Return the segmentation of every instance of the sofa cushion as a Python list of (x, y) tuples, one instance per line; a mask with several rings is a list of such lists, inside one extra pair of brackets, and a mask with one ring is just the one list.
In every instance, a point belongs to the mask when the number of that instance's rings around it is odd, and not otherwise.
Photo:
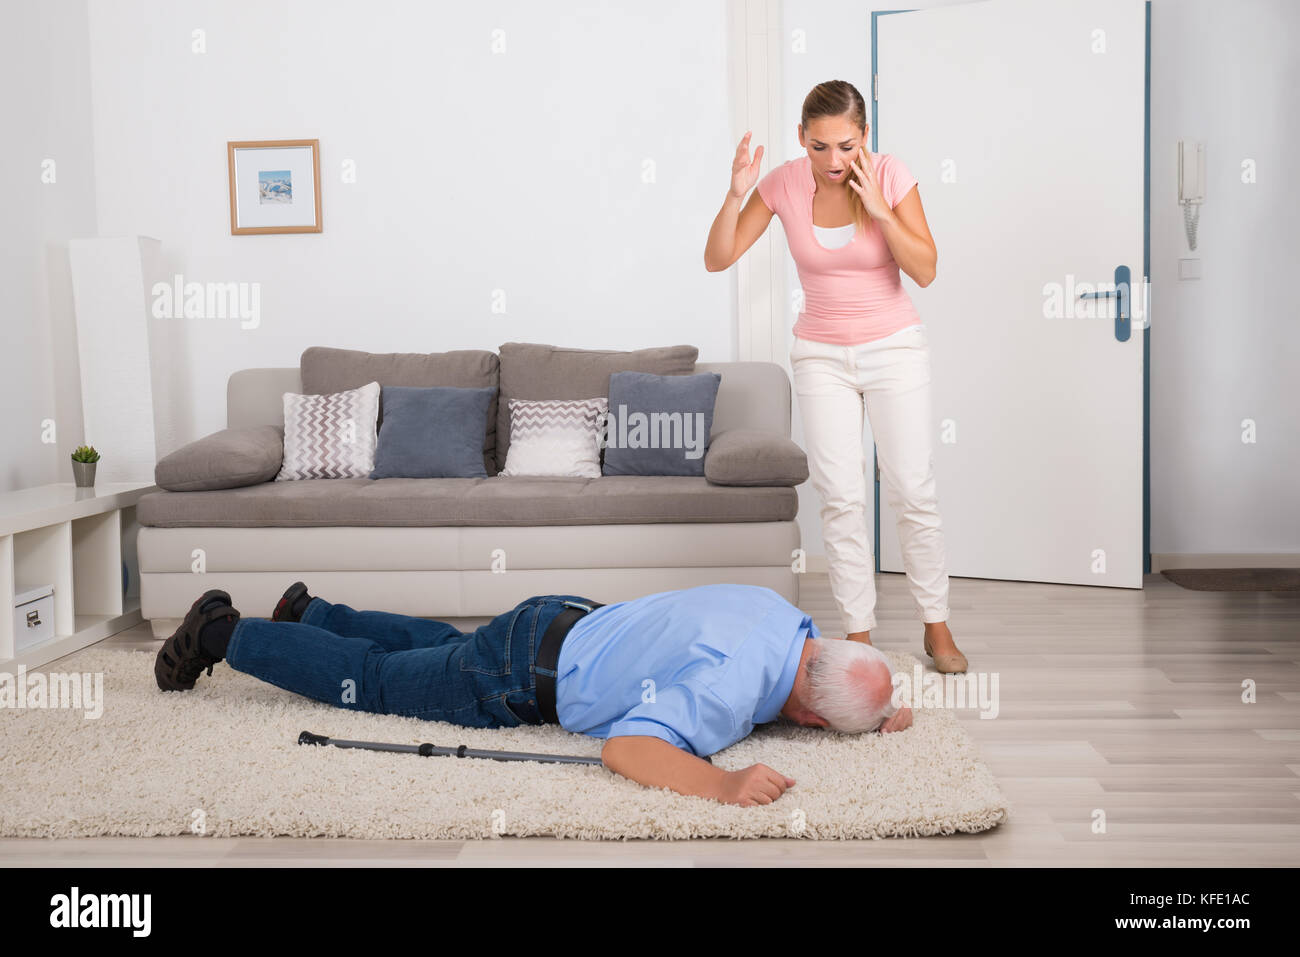
[(703, 475), (716, 398), (721, 378), (719, 373), (711, 372), (682, 376), (661, 376), (637, 372), (621, 372), (610, 375), (609, 417), (602, 473), (606, 475)]
[(270, 483), (220, 491), (152, 492), (140, 497), (135, 511), (141, 525), (168, 527), (435, 526), (500, 526), (789, 521), (797, 514), (797, 492), (790, 487), (733, 487), (710, 484), (704, 477), (604, 476), (597, 478), (514, 477), (425, 479), (341, 479)]
[(277, 426), (264, 425), (254, 427), (225, 429), (192, 442), (163, 457), (155, 466), (155, 483), (164, 489), (175, 491), (197, 491), (226, 489), (271, 481), (281, 468), (283, 449), (283, 429)]
[(498, 469), (504, 467), (509, 445), (509, 399), (586, 399), (608, 396), (609, 377), (613, 372), (632, 371), (668, 375), (685, 375), (693, 373), (698, 353), (698, 347), (683, 345), (628, 351), (587, 350), (516, 342), (499, 346), (501, 392), (498, 404), (496, 436)]
[[(457, 350), (440, 353), (391, 353), (377, 354), (356, 350), (316, 346), (305, 349), (299, 361), (303, 393), (316, 394), (333, 393), (355, 388), (371, 381), (378, 381), (381, 386), (392, 386), (480, 388), (498, 387), (500, 363), (494, 352), (480, 350)], [(489, 476), (497, 473), (496, 436), (498, 418), (497, 399), (495, 395), (489, 405), (483, 449), (485, 470)], [(383, 410), (381, 405), (378, 424), (382, 427)]]
[(602, 429), (608, 408), (606, 398), (590, 399), (537, 400), (509, 399), (511, 439), (506, 463), (499, 474), (504, 477), (530, 476), (599, 477), (602, 473), (600, 464)]
[(294, 482), (304, 479), (364, 478), (375, 466), (375, 425), (379, 416), (379, 382), (369, 382), (359, 388), (323, 395), (306, 395), (287, 391), (281, 398), (284, 404), (284, 460), (275, 478), (276, 482)]
[(720, 433), (713, 438), (704, 462), (704, 473), (709, 483), (736, 486), (777, 485), (794, 486), (806, 481), (809, 475), (806, 454), (797, 444), (787, 437), (773, 433), (749, 429), (732, 429)]
[(373, 479), (392, 477), (419, 478), (457, 477), (487, 477), (482, 451), (483, 438), (488, 410), (496, 388), (423, 387), (383, 386), (382, 403), (388, 414), (378, 434), (374, 468), (368, 475)]

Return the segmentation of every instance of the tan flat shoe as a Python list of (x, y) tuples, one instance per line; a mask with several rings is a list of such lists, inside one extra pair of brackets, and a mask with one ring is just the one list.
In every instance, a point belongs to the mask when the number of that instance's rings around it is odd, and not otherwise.
[(967, 658), (961, 653), (934, 655), (927, 636), (924, 641), (924, 649), (927, 655), (933, 659), (937, 671), (947, 674), (966, 673), (968, 666)]

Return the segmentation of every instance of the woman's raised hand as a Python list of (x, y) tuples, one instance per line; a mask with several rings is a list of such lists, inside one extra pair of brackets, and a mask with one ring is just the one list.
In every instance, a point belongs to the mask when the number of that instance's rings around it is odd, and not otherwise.
[(738, 145), (733, 163), (730, 193), (738, 198), (743, 199), (759, 179), (759, 168), (764, 149), (763, 145), (758, 146), (751, 162), (749, 151), (749, 145), (752, 131), (748, 131)]

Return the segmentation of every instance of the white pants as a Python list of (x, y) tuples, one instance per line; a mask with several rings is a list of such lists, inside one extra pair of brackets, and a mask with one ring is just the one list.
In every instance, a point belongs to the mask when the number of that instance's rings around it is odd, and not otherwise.
[(837, 345), (796, 338), (789, 356), (800, 407), (811, 481), (819, 496), (830, 582), (846, 634), (876, 628), (872, 518), (875, 506), (868, 496), (868, 448), (864, 439), (864, 407), (875, 443), (882, 483), (896, 518), (903, 562), (919, 621), (944, 623), (949, 617), (945, 545), (938, 508), (933, 460), (928, 332), (923, 325), (912, 325), (884, 338), (860, 345)]

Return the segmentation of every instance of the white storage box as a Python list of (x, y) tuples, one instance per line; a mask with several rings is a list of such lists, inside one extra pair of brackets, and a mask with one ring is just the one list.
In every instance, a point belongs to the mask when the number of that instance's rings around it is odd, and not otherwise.
[(20, 653), (27, 648), (54, 637), (53, 585), (33, 586), (17, 585), (15, 593), (14, 624), (14, 654)]

